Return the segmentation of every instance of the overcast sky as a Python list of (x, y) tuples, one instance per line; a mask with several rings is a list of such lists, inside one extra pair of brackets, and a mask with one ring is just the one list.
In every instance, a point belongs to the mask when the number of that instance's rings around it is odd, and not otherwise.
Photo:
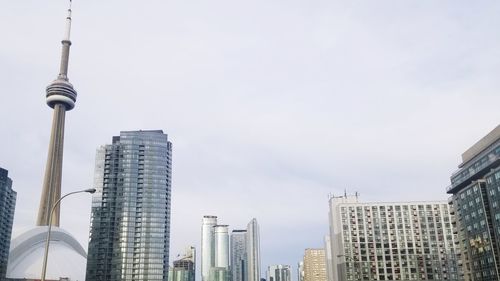
[[(262, 267), (278, 263), (296, 265), (307, 247), (323, 247), (323, 237), (328, 231), (328, 193), (359, 192), (363, 201), (445, 200), (449, 177), (460, 162), (461, 154), (500, 122), (500, 1), (335, 1), (330, 0), (174, 1), (75, 0), (73, 4), (73, 27), (69, 77), (79, 94), (75, 109), (67, 114), (62, 193), (92, 187), (95, 150), (123, 130), (163, 129), (174, 144), (172, 200), (171, 258), (190, 245), (196, 245), (199, 254), (201, 218), (205, 214), (215, 215), (232, 229), (243, 228), (255, 216), (261, 225)], [(34, 226), (40, 196), (51, 122), (51, 110), (45, 103), (45, 87), (57, 76), (67, 1), (62, 0), (3, 1), (0, 11), (0, 132), (0, 166), (8, 169), (18, 195), (14, 225), (14, 235)], [(87, 247), (91, 196), (81, 194), (65, 199), (62, 205), (62, 225)]]

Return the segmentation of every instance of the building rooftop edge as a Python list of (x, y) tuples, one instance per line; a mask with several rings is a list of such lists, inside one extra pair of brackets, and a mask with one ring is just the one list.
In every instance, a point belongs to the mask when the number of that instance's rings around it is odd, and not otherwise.
[(499, 124), (491, 131), (485, 136), (478, 141), (468, 149), (462, 154), (462, 163), (458, 166), (461, 167), (483, 151), (493, 144), (499, 139), (500, 139), (500, 124)]
[(447, 200), (435, 200), (431, 201), (416, 201), (396, 202), (341, 202), (337, 204), (339, 205), (379, 205), (398, 204), (448, 204)]

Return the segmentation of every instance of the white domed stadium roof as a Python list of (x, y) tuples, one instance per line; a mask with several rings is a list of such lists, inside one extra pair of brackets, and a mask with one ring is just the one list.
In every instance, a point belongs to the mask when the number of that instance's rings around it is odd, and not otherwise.
[[(68, 278), (72, 281), (84, 281), (86, 269), (86, 252), (74, 237), (64, 230), (58, 227), (52, 227), (46, 275), (46, 280), (58, 280), (61, 278)], [(20, 235), (12, 240), (9, 256), (7, 272), (7, 278), (14, 278), (40, 279), (48, 227), (42, 226), (30, 230)]]

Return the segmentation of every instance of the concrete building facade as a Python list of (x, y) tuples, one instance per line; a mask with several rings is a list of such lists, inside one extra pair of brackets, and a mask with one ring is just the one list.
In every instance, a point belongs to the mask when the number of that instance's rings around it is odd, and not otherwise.
[(330, 197), (330, 234), (334, 277), (339, 281), (370, 280), (461, 280), (460, 273), (452, 227), (452, 218), (449, 205), (445, 202), (374, 203), (359, 203), (357, 196)]
[(304, 281), (327, 281), (326, 264), (326, 256), (325, 249), (318, 248), (317, 249), (310, 248), (305, 250), (303, 261)]

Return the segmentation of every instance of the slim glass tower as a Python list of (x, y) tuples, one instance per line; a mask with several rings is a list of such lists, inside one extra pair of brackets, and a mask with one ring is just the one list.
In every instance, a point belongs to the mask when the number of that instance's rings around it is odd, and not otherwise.
[(246, 249), (246, 230), (233, 230), (230, 237), (231, 245), (231, 273), (232, 281), (247, 281), (247, 264), (246, 260), (247, 256)]
[(247, 251), (248, 277), (247, 281), (260, 281), (260, 243), (259, 226), (255, 218), (248, 223), (247, 228), (246, 245)]
[(201, 259), (201, 271), (202, 281), (209, 281), (210, 268), (215, 267), (215, 239), (214, 226), (217, 225), (217, 216), (204, 216), (202, 220), (202, 229)]
[(96, 192), (93, 196), (91, 225), (88, 255), (86, 280), (90, 281), (107, 280), (111, 281), (140, 280), (158, 280), (167, 281), (168, 269), (170, 221), (171, 175), (172, 144), (162, 130), (154, 131), (125, 131), (114, 137), (111, 145), (105, 145), (98, 149), (96, 158), (95, 181)]
[(12, 188), (12, 180), (8, 176), (8, 171), (4, 169), (0, 168), (0, 280), (4, 280), (6, 276), (7, 267), (7, 263), (9, 255), (9, 251), (11, 238), (12, 227), (17, 194)]
[[(77, 93), (68, 79), (68, 70), (69, 54), (71, 43), (70, 39), (71, 19), (71, 6), (68, 10), (68, 15), (66, 21), (66, 30), (62, 42), (62, 51), (59, 74), (53, 82), (46, 87), (46, 99), (47, 105), (53, 109), (53, 118), (45, 173), (37, 221), (37, 226), (45, 226), (49, 224), (49, 218), (51, 210), (54, 204), (61, 196), (61, 186), (64, 138), (65, 116), (66, 112), (74, 108), (76, 100)], [(52, 218), (52, 225), (59, 226), (60, 213), (59, 206), (57, 206)]]
[(214, 227), (215, 241), (215, 267), (217, 267), (229, 269), (229, 242), (228, 229), (228, 225), (217, 225)]

